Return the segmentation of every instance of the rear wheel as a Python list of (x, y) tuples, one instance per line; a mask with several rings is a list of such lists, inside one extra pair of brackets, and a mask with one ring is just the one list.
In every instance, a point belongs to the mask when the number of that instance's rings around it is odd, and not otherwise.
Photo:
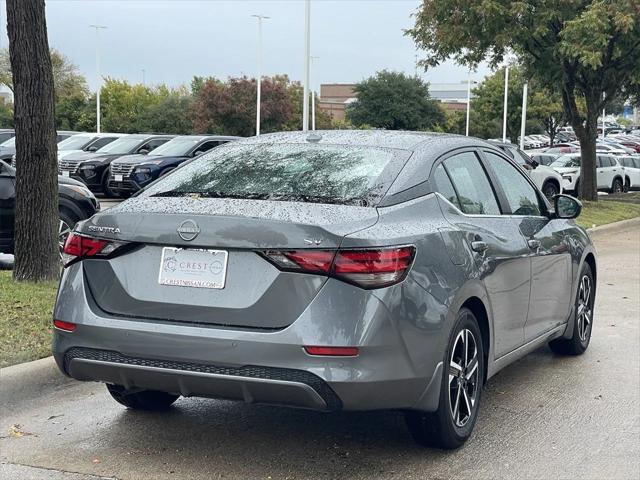
[(180, 396), (164, 392), (148, 390), (128, 390), (124, 387), (119, 385), (107, 384), (107, 388), (111, 396), (119, 403), (130, 409), (138, 410), (159, 411), (168, 409)]
[(613, 181), (611, 189), (611, 193), (622, 193), (624, 189), (621, 179), (617, 178)]
[(550, 341), (549, 346), (554, 353), (565, 355), (579, 355), (585, 352), (589, 345), (592, 331), (593, 321), (593, 309), (595, 298), (595, 285), (590, 265), (586, 263), (582, 267), (574, 309), (573, 328), (573, 334), (570, 339), (560, 338)]
[(59, 212), (59, 231), (58, 235), (59, 251), (61, 256), (67, 238), (70, 233), (78, 220), (72, 213), (65, 209), (61, 209)]
[(439, 406), (435, 412), (407, 411), (405, 417), (408, 429), (416, 442), (425, 446), (449, 449), (457, 448), (464, 444), (471, 434), (475, 424), (480, 404), (484, 373), (484, 356), (482, 339), (477, 320), (470, 310), (463, 308), (459, 312), (446, 353), (441, 388)]

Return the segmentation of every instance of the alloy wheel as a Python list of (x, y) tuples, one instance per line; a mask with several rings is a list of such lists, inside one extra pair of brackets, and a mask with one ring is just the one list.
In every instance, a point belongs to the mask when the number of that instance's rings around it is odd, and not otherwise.
[(585, 342), (589, 335), (592, 324), (592, 319), (591, 296), (592, 290), (590, 278), (586, 275), (581, 278), (578, 295), (577, 318), (577, 325), (579, 337), (581, 342)]
[(451, 354), (449, 369), (449, 389), (450, 411), (456, 427), (464, 427), (468, 421), (472, 418), (477, 398), (479, 385), (478, 350), (474, 334), (468, 329), (462, 329), (456, 337)]
[(62, 258), (62, 254), (66, 240), (71, 231), (71, 227), (65, 220), (61, 219), (59, 221), (59, 231), (58, 236), (59, 250), (60, 258)]

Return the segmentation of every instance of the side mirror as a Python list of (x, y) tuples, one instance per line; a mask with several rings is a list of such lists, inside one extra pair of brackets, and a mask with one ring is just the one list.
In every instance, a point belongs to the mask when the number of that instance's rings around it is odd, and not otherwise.
[(196, 151), (192, 154), (192, 157), (196, 157), (206, 152), (202, 150), (198, 150)]
[(94, 152), (98, 150), (99, 149), (95, 146), (92, 146), (88, 147), (87, 151), (90, 152)]
[(540, 164), (535, 160), (531, 160), (532, 164), (531, 162), (532, 169), (536, 169)]
[(143, 155), (147, 155), (148, 154), (150, 150), (149, 150), (145, 148), (138, 150), (138, 153)]
[(554, 197), (554, 206), (556, 218), (567, 219), (573, 219), (579, 216), (582, 209), (582, 205), (580, 201), (573, 197), (565, 194), (559, 194)]

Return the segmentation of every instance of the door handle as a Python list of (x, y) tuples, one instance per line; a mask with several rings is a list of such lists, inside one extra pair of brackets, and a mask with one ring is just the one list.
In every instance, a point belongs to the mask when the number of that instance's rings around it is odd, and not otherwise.
[(537, 250), (540, 247), (541, 243), (539, 240), (535, 239), (531, 239), (527, 241), (529, 248), (533, 250)]
[(473, 241), (472, 243), (471, 241), (471, 246), (472, 250), (478, 253), (482, 253), (486, 251), (488, 247), (487, 243), (483, 241)]

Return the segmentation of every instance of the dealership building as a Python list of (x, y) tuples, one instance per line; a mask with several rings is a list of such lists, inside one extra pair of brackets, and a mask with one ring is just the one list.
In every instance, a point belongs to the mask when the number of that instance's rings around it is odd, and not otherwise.
[[(355, 84), (339, 83), (332, 84), (322, 84), (320, 88), (320, 94), (318, 104), (318, 108), (331, 116), (333, 120), (344, 120), (346, 107), (351, 103), (357, 100), (357, 95), (354, 91)], [(447, 110), (462, 111), (466, 109), (467, 99), (467, 82), (463, 81), (459, 83), (433, 83), (429, 84), (429, 92), (432, 98), (440, 101), (443, 108)]]

